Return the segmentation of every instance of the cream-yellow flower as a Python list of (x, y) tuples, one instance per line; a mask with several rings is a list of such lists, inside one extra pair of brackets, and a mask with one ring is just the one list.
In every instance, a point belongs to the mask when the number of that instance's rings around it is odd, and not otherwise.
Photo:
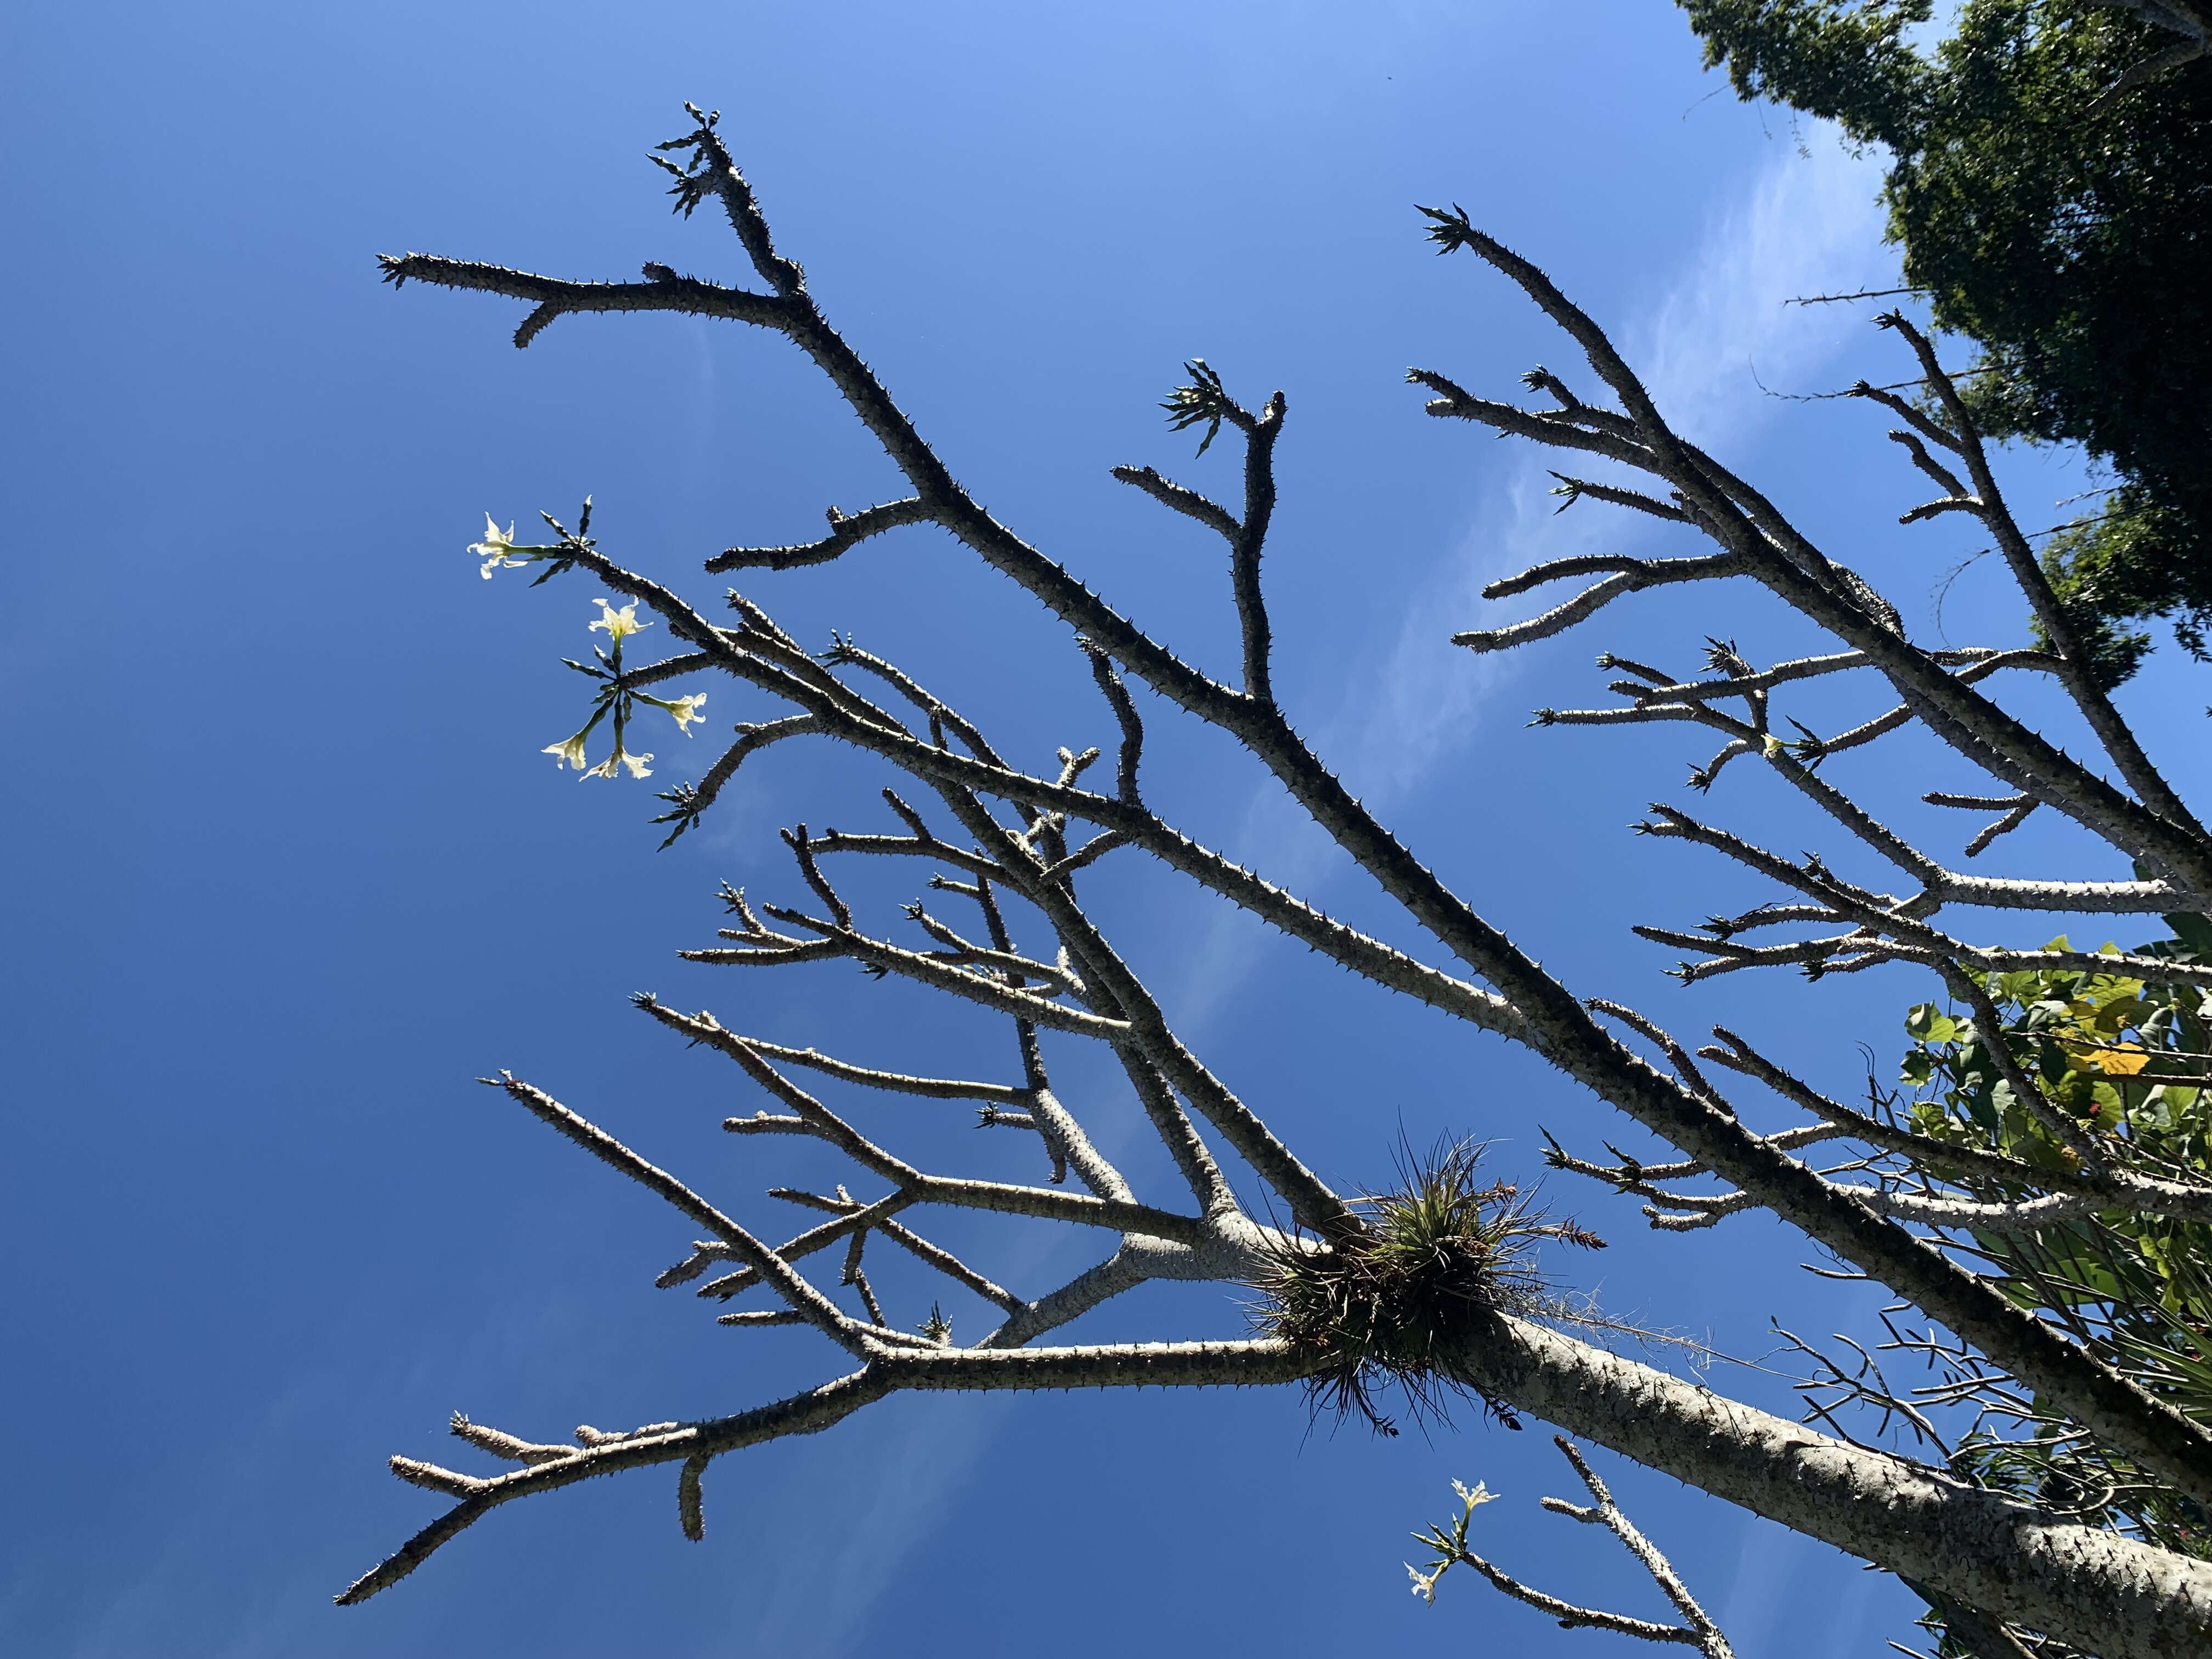
[(703, 723), (704, 716), (699, 711), (707, 699), (707, 693), (695, 694), (672, 700), (656, 698), (639, 693), (639, 699), (668, 712), (688, 738), (690, 726), (694, 723)]
[(513, 556), (516, 545), (514, 539), (514, 528), (512, 523), (505, 532), (501, 531), (488, 513), (484, 540), (470, 545), (467, 551), (483, 559), (479, 575), (489, 580), (495, 569), (503, 566), (518, 568), (527, 563), (526, 560)]
[(568, 739), (545, 747), (541, 752), (555, 755), (556, 760), (580, 771), (586, 768), (585, 745), (586, 732), (580, 732)]
[(640, 622), (635, 617), (635, 601), (617, 608), (603, 597), (594, 601), (601, 608), (602, 618), (589, 624), (592, 630), (604, 629), (609, 633), (613, 642), (618, 644), (623, 639), (652, 625), (649, 622)]
[(651, 775), (647, 763), (654, 757), (650, 754), (631, 754), (617, 747), (603, 763), (585, 771), (584, 778), (599, 777), (611, 780), (620, 777), (622, 769), (626, 768), (633, 778), (642, 779)]

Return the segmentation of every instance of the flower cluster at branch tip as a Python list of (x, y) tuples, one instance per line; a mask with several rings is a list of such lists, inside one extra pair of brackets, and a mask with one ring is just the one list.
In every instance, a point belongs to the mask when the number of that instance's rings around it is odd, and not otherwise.
[(471, 544), (466, 550), (483, 560), (479, 575), (489, 580), (498, 568), (519, 568), (562, 551), (561, 547), (518, 544), (514, 539), (514, 526), (512, 523), (503, 532), (487, 513), (484, 540)]
[[(691, 725), (703, 721), (704, 692), (666, 700), (637, 690), (624, 678), (622, 659), (623, 641), (653, 625), (637, 618), (635, 600), (618, 607), (603, 597), (594, 601), (602, 614), (589, 628), (610, 635), (609, 650), (594, 649), (598, 667), (563, 659), (568, 666), (601, 683), (592, 716), (577, 732), (542, 750), (586, 778), (617, 778), (625, 769), (633, 778), (648, 778), (653, 754), (629, 752), (623, 740), (636, 703), (646, 703), (668, 713), (688, 738)], [(611, 713), (613, 717), (613, 751), (597, 766), (589, 764), (585, 747), (592, 732)]]
[(1413, 1534), (1417, 1540), (1429, 1546), (1435, 1553), (1425, 1575), (1408, 1563), (1405, 1564), (1412, 1583), (1412, 1593), (1434, 1605), (1436, 1584), (1447, 1571), (1467, 1557), (1467, 1533), (1474, 1509), (1498, 1498), (1480, 1480), (1472, 1490), (1455, 1479), (1450, 1486), (1464, 1506), (1448, 1534), (1442, 1527), (1432, 1527), (1426, 1532)]
[(503, 532), (488, 512), (483, 540), (470, 544), (467, 550), (482, 560), (480, 576), (488, 580), (497, 569), (543, 562), (546, 567), (533, 586), (571, 568), (578, 555), (589, 552), (594, 545), (588, 534), (592, 509), (591, 497), (584, 500), (577, 527), (573, 532), (549, 514), (539, 514), (560, 539), (550, 544), (518, 544), (514, 522)]

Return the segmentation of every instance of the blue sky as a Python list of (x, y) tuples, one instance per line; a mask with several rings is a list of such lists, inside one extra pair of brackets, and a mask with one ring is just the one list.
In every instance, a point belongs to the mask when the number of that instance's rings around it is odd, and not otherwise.
[[(734, 1409), (832, 1374), (800, 1332), (734, 1333), (651, 1279), (691, 1234), (471, 1079), (513, 1066), (769, 1229), (779, 1207), (758, 1195), (812, 1167), (716, 1122), (759, 1103), (627, 1006), (629, 991), (886, 1063), (1004, 1066), (981, 1022), (849, 972), (746, 977), (672, 960), (715, 925), (715, 884), (787, 884), (778, 825), (872, 823), (881, 779), (849, 757), (788, 744), (753, 766), (714, 818), (669, 853), (644, 785), (577, 787), (538, 750), (574, 727), (579, 685), (556, 660), (584, 644), (593, 592), (489, 582), (463, 550), (487, 511), (567, 513), (588, 491), (604, 545), (629, 563), (713, 593), (697, 561), (730, 544), (816, 534), (824, 505), (880, 500), (890, 467), (809, 370), (776, 341), (670, 318), (560, 323), (526, 354), (508, 303), (375, 282), (374, 254), (409, 249), (623, 278), (647, 259), (734, 278), (727, 232), (672, 219), (642, 152), (709, 104), (833, 319), (998, 515), (1201, 661), (1225, 664), (1234, 617), (1212, 550), (1105, 475), (1147, 462), (1218, 492), (1227, 458), (1194, 459), (1154, 407), (1186, 356), (1204, 356), (1253, 402), (1281, 386), (1291, 400), (1268, 579), (1292, 714), (1402, 836), (1583, 993), (1769, 1035), (1846, 1088), (1927, 994), (1904, 975), (1675, 990), (1628, 920), (1689, 921), (1763, 894), (1623, 826), (1703, 757), (1673, 738), (1526, 730), (1526, 710), (1598, 697), (1600, 647), (1688, 665), (1700, 635), (1778, 659), (1810, 642), (1749, 597), (1655, 598), (1514, 660), (1475, 659), (1445, 641), (1492, 618), (1482, 583), (1540, 557), (1650, 539), (1583, 505), (1564, 518), (1540, 457), (1422, 416), (1410, 362), (1496, 395), (1537, 362), (1572, 368), (1572, 347), (1472, 260), (1431, 257), (1413, 204), (1449, 200), (1545, 264), (1614, 331), (1681, 425), (1759, 481), (1935, 637), (1929, 593), (1972, 550), (1963, 531), (1898, 531), (1915, 496), (1868, 410), (1764, 398), (1895, 368), (1863, 309), (1784, 307), (1790, 295), (1886, 283), (1872, 167), (1786, 117), (1709, 95), (1693, 41), (1660, 0), (1561, 5), (394, 5), (27, 8), (8, 25), (4, 273), (14, 574), (2, 662), (19, 750), (0, 846), (11, 874), (0, 1224), (12, 1285), (0, 1409), (15, 1429), (0, 1510), (0, 1649), (25, 1655), (1581, 1652), (1604, 1641), (1450, 1583), (1433, 1610), (1405, 1594), (1406, 1534), (1480, 1477), (1506, 1500), (1483, 1512), (1504, 1565), (1561, 1593), (1656, 1612), (1602, 1541), (1542, 1516), (1540, 1493), (1565, 1489), (1547, 1437), (1470, 1423), (1395, 1441), (1311, 1432), (1293, 1394), (893, 1400), (828, 1436), (724, 1459), (710, 1478), (702, 1545), (682, 1540), (656, 1473), (498, 1513), (401, 1587), (359, 1610), (328, 1597), (436, 1510), (383, 1468), (388, 1454), (444, 1456), (447, 1413), (556, 1437)], [(1386, 1181), (1401, 1135), (1478, 1134), (1507, 1174), (1533, 1174), (1540, 1123), (1571, 1143), (1626, 1126), (1495, 1041), (1440, 1028), (1157, 875), (1102, 883), (1111, 930), (1216, 1067), (1342, 1188)], [(1004, 747), (1101, 741), (1103, 714), (1056, 627), (954, 549), (919, 535), (747, 586), (809, 640), (841, 628), (993, 713)], [(1827, 1656), (1905, 1637), (1911, 1603), (1850, 1562), (1607, 1458), (1619, 1490), (1745, 1653)], [(1773, 1316), (1815, 1331), (1863, 1328), (1872, 1304), (1799, 1268), (1808, 1253), (1755, 1218), (1686, 1240), (1654, 1240), (1629, 1203), (1555, 1183), (1553, 1199), (1613, 1240), (1564, 1265), (1606, 1305), (1755, 1358)], [(1148, 790), (1194, 831), (1334, 909), (1389, 926), (1255, 768), (1162, 718)], [(2201, 672), (2156, 659), (2127, 702), (2185, 784), (2203, 782)], [(1078, 1328), (1108, 1338), (1233, 1330), (1242, 1316), (1218, 1292), (1154, 1287)], [(1004, 1276), (1035, 1287), (1090, 1243), (946, 1224)], [(1975, 565), (1951, 591), (1940, 625), (1958, 643), (2020, 635), (2018, 604)], [(917, 1113), (896, 1127), (919, 1154), (1015, 1171), (1012, 1151)], [(1833, 843), (1750, 779), (1716, 810), (1749, 833)], [(1095, 1094), (1109, 1149), (1136, 1140), (1093, 1059), (1059, 1055), (1063, 1094)], [(2021, 516), (2082, 487), (2063, 458), (2014, 458)], [(1908, 748), (1853, 780), (1893, 799), (1952, 774)], [(2055, 872), (2060, 833), (2022, 832), (2000, 867)], [(662, 780), (696, 773), (711, 738), (660, 740)], [(1715, 1379), (1773, 1404), (1779, 1379), (1754, 1370)], [(762, 711), (713, 686), (711, 730)]]

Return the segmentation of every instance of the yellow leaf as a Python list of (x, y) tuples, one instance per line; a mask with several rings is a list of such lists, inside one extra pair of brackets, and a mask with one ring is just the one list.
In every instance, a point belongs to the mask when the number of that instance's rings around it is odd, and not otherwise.
[(2116, 1050), (2106, 1050), (2094, 1055), (2094, 1063), (2106, 1075), (2133, 1075), (2142, 1071), (2150, 1060), (2150, 1054), (2136, 1044), (2124, 1044)]

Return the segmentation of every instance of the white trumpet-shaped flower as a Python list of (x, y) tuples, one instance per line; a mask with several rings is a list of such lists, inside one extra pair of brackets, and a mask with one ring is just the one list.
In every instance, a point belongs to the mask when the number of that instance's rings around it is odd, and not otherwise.
[(512, 522), (505, 532), (501, 531), (490, 515), (487, 513), (484, 540), (469, 546), (467, 551), (483, 559), (479, 575), (489, 580), (495, 569), (501, 567), (518, 568), (528, 563), (527, 560), (514, 556), (517, 545), (514, 541), (514, 527)]
[(635, 616), (635, 601), (617, 609), (609, 599), (602, 598), (594, 601), (601, 608), (602, 618), (589, 624), (592, 630), (603, 629), (610, 634), (611, 641), (618, 645), (622, 640), (650, 626), (650, 622), (640, 622)]
[(694, 694), (672, 700), (665, 700), (638, 693), (638, 699), (665, 711), (675, 720), (679, 728), (688, 738), (690, 726), (694, 723), (703, 723), (704, 716), (699, 711), (707, 699), (707, 693)]
[(585, 744), (588, 728), (564, 740), (545, 747), (541, 752), (554, 755), (559, 762), (581, 772), (586, 767)]
[(1426, 1575), (1421, 1573), (1409, 1564), (1404, 1564), (1412, 1580), (1412, 1593), (1434, 1604), (1436, 1580), (1441, 1576), (1442, 1569)]
[(651, 775), (647, 763), (654, 757), (650, 754), (632, 754), (617, 746), (605, 761), (583, 773), (584, 779), (599, 777), (611, 780), (620, 777), (622, 769), (626, 768), (633, 778), (642, 779)]

